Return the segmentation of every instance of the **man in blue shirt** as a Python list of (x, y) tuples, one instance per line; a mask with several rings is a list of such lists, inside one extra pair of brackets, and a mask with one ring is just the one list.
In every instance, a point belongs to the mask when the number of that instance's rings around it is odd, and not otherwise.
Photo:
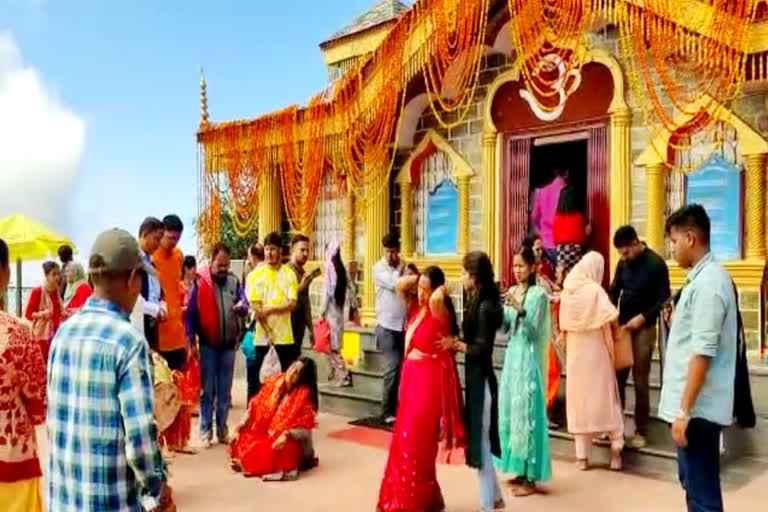
[(149, 351), (144, 336), (128, 322), (128, 314), (133, 309), (140, 292), (144, 266), (137, 241), (127, 232), (115, 229), (101, 233), (94, 242), (89, 261), (89, 273), (94, 284), (94, 292), (80, 312), (63, 324), (52, 342), (47, 377), (48, 406), (47, 417), (49, 447), (47, 504), (49, 510), (88, 512), (112, 511), (139, 512), (168, 512), (176, 510), (167, 483), (167, 474), (159, 449), (153, 411), (153, 395)]
[(670, 238), (675, 259), (681, 267), (690, 270), (676, 306), (670, 330), (664, 368), (664, 378), (659, 409), (660, 417), (671, 424), (671, 434), (678, 447), (679, 476), (685, 492), (689, 512), (714, 512), (723, 510), (719, 471), (719, 445), (721, 429), (733, 422), (734, 382), (737, 346), (737, 315), (736, 298), (730, 276), (710, 253), (710, 219), (702, 206), (693, 204), (686, 206), (671, 215), (667, 222), (667, 232)]

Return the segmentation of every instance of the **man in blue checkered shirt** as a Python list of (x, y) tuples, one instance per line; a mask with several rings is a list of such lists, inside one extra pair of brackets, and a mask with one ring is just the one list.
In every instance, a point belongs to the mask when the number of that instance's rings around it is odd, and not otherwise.
[(143, 336), (127, 320), (141, 290), (142, 266), (138, 244), (128, 232), (114, 229), (100, 234), (95, 241), (89, 262), (89, 270), (94, 286), (94, 293), (81, 311), (62, 326), (52, 342), (48, 368), (48, 411), (49, 453), (47, 502), (49, 511), (167, 512), (175, 510), (166, 478), (166, 471), (159, 449), (153, 415), (153, 394), (148, 346)]

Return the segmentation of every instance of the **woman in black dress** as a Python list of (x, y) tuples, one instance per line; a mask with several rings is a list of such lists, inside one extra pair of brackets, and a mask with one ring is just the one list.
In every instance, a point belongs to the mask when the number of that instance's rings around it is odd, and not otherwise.
[(465, 421), (468, 438), (467, 464), (478, 470), (480, 489), (480, 512), (487, 512), (504, 508), (504, 502), (492, 460), (494, 455), (500, 457), (500, 445), (498, 431), (498, 387), (492, 360), (495, 336), (502, 323), (503, 311), (499, 292), (495, 282), (492, 265), (488, 256), (481, 252), (471, 252), (464, 257), (462, 279), (469, 298), (463, 321), (463, 341), (453, 337), (444, 340), (444, 347), (466, 354), (465, 361)]

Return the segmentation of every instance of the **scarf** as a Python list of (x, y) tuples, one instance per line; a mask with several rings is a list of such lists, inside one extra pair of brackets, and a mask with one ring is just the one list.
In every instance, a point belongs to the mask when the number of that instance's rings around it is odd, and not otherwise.
[[(51, 318), (39, 318), (32, 320), (32, 332), (34, 340), (48, 340), (52, 339), (56, 328), (55, 324), (57, 320), (51, 292), (43, 286), (39, 289), (41, 290), (40, 301), (38, 307), (37, 312), (51, 310), (52, 314)], [(59, 311), (61, 311), (60, 298), (56, 289), (53, 293), (55, 299), (59, 304)]]
[(336, 286), (338, 278), (334, 264), (333, 259), (339, 250), (339, 244), (335, 241), (330, 241), (326, 247), (324, 267), (325, 285), (326, 296), (334, 296)]
[(249, 428), (257, 433), (266, 433), (272, 440), (277, 439), (284, 431), (300, 428), (310, 430), (315, 427), (315, 420), (316, 410), (310, 399), (310, 390), (305, 386), (299, 387), (290, 390), (286, 390), (285, 373), (281, 373), (264, 382), (261, 390), (251, 401), (249, 407)]
[(68, 268), (71, 268), (73, 276), (73, 283), (67, 283), (63, 298), (65, 303), (69, 302), (75, 294), (79, 285), (87, 281), (84, 269), (81, 264), (72, 262), (68, 264)]
[(570, 272), (564, 282), (560, 305), (560, 328), (565, 331), (585, 331), (598, 329), (618, 319), (618, 311), (601, 285), (604, 271), (604, 258), (599, 253), (591, 251), (584, 256)]

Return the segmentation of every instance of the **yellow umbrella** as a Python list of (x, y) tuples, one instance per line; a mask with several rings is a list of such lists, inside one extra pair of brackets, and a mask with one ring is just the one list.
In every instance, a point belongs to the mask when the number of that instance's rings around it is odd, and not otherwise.
[(47, 258), (57, 253), (59, 247), (63, 245), (74, 247), (70, 239), (57, 233), (41, 223), (20, 214), (15, 214), (0, 218), (0, 237), (8, 244), (10, 258), (16, 260), (17, 266), (16, 294), (17, 300), (17, 314), (21, 317), (21, 302), (22, 298), (21, 287), (21, 260), (39, 260)]

